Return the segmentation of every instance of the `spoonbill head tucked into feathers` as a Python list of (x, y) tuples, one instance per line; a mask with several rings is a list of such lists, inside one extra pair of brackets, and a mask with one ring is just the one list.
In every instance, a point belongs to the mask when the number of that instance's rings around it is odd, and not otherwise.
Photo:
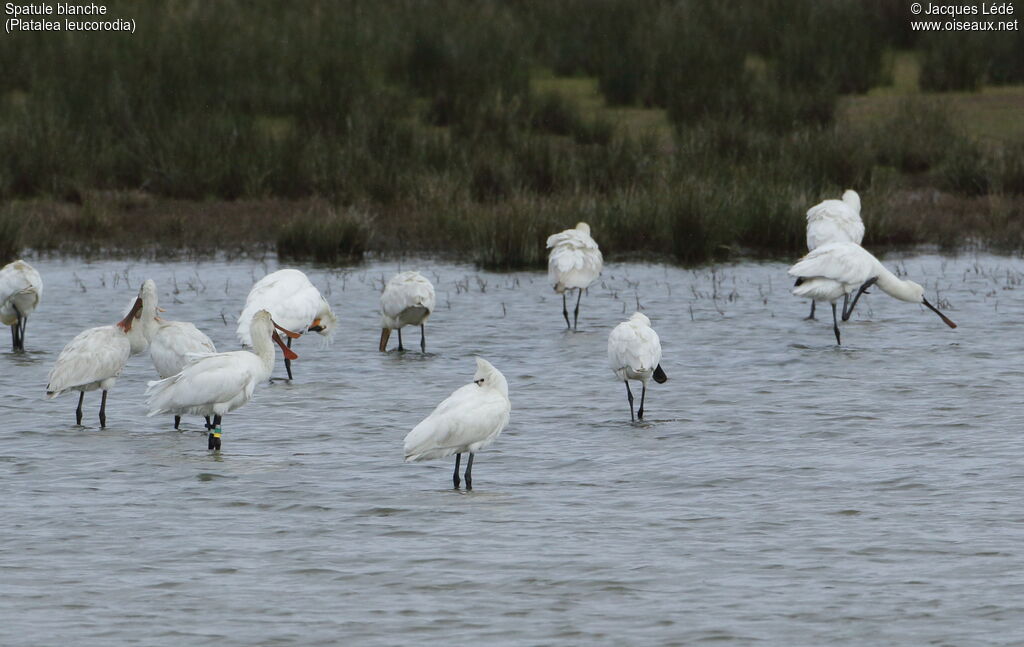
[[(649, 317), (637, 311), (627, 320), (617, 325), (610, 333), (608, 343), (608, 354), (609, 364), (616, 377), (625, 383), (631, 414), (631, 420), (643, 419), (647, 383), (652, 378), (658, 383), (664, 383), (669, 379), (660, 365), (662, 351), (659, 337), (650, 325)], [(629, 380), (642, 381), (642, 393), (640, 407), (636, 417), (633, 410), (634, 399), (629, 386)]]
[(403, 350), (401, 335), (401, 328), (408, 325), (419, 326), (421, 330), (421, 351), (425, 353), (425, 324), (435, 306), (435, 292), (431, 282), (418, 272), (408, 271), (397, 274), (387, 282), (381, 296), (382, 332), (379, 345), (379, 352), (385, 352), (391, 330), (398, 330), (398, 350)]
[[(239, 318), (236, 332), (241, 343), (246, 346), (253, 346), (252, 336), (249, 329), (254, 314), (261, 310), (267, 310), (278, 325), (300, 336), (309, 331), (316, 332), (329, 340), (336, 330), (337, 319), (326, 300), (303, 272), (295, 269), (283, 269), (267, 275), (254, 284), (247, 297), (246, 304)], [(285, 364), (288, 378), (292, 380), (291, 361), (286, 355)], [(292, 340), (290, 336), (287, 341), (290, 348)]]
[(28, 318), (38, 305), (42, 297), (43, 287), (41, 276), (33, 267), (23, 260), (17, 260), (0, 269), (0, 324), (11, 326), (13, 351), (25, 351), (24, 341)]
[(278, 334), (278, 329), (290, 338), (299, 335), (276, 324), (267, 310), (260, 310), (252, 316), (250, 328), (253, 352), (246, 350), (222, 353), (192, 355), (193, 361), (185, 366), (180, 373), (162, 380), (149, 382), (147, 391), (149, 415), (163, 414), (213, 416), (213, 422), (208, 437), (208, 449), (217, 450), (221, 448), (221, 417), (250, 401), (258, 384), (268, 379), (273, 370), (275, 358), (273, 343), (278, 344), (287, 359), (297, 359), (297, 355), (287, 347)]
[(477, 367), (473, 382), (459, 388), (437, 406), (434, 411), (411, 431), (404, 440), (405, 462), (412, 462), (443, 458), (456, 454), (453, 482), (455, 489), (460, 486), (459, 470), (462, 453), (470, 453), (464, 477), (467, 491), (472, 489), (472, 468), (474, 453), (490, 445), (508, 425), (510, 413), (510, 404), (507, 382), (503, 374), (487, 361), (478, 357), (476, 361)]
[(842, 320), (847, 322), (861, 296), (873, 285), (877, 285), (882, 291), (899, 300), (921, 304), (935, 312), (950, 328), (957, 328), (956, 324), (924, 298), (924, 288), (913, 281), (900, 279), (881, 264), (876, 257), (856, 243), (841, 242), (822, 245), (809, 253), (789, 269), (787, 273), (797, 278), (792, 293), (797, 296), (831, 303), (834, 323), (833, 328), (837, 343), (841, 344), (835, 302), (841, 297), (855, 296), (843, 307)]
[(549, 280), (553, 283), (555, 291), (563, 295), (563, 315), (570, 329), (566, 299), (566, 291), (573, 289), (579, 290), (571, 328), (575, 328), (578, 320), (579, 305), (583, 290), (590, 286), (600, 274), (603, 266), (603, 259), (599, 247), (590, 234), (591, 230), (587, 223), (581, 222), (574, 228), (549, 236), (546, 247), (550, 248), (548, 266)]

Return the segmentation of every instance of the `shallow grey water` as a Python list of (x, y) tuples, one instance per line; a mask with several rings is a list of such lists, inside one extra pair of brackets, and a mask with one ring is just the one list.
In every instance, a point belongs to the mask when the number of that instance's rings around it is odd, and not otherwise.
[[(305, 267), (342, 319), (334, 345), (323, 349), (310, 337), (297, 341), (296, 381), (266, 384), (249, 405), (224, 419), (224, 452), (211, 454), (194, 418), (173, 432), (170, 417), (146, 418), (142, 390), (154, 375), (148, 356), (134, 357), (110, 395), (107, 430), (97, 428), (98, 393), (86, 394), (85, 428), (73, 426), (76, 396), (43, 400), (47, 373), (62, 346), (82, 328), (116, 321), (144, 278), (156, 279), (168, 318), (194, 321), (224, 350), (235, 349), (234, 320), (253, 281), (277, 266), (248, 263), (161, 264), (35, 260), (46, 283), (43, 305), (27, 326), (27, 355), (0, 354), (0, 519), (0, 645), (182, 645), (604, 644), (943, 645), (1024, 644), (1024, 481), (1022, 427), (1024, 261), (1009, 258), (916, 256), (886, 261), (921, 282), (961, 328), (950, 331), (930, 311), (876, 293), (864, 298), (837, 349), (827, 320), (804, 321), (808, 304), (789, 296), (784, 264), (746, 264), (694, 271), (636, 264), (611, 265), (581, 304), (581, 332), (565, 332), (559, 302), (541, 273), (492, 274), (430, 261), (401, 263), (401, 269), (422, 269), (438, 288), (438, 308), (428, 325), (428, 353), (376, 353), (380, 280), (400, 268), (394, 261), (337, 273)], [(513, 409), (511, 427), (475, 462), (473, 493), (450, 490), (452, 461), (403, 465), (402, 438), (441, 399), (472, 378), (475, 353), (490, 359), (508, 378)], [(624, 390), (606, 367), (606, 334), (635, 308), (638, 299), (662, 339), (668, 383), (650, 388), (645, 422), (631, 425)], [(405, 344), (417, 349), (418, 333), (408, 331)]]

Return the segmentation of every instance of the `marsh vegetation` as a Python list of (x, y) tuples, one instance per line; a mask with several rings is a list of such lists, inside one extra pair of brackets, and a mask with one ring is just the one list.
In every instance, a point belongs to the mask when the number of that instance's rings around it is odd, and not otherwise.
[(543, 261), (545, 235), (584, 219), (612, 258), (641, 252), (689, 264), (739, 254), (791, 255), (803, 249), (803, 213), (809, 205), (854, 186), (863, 196), (868, 245), (994, 245), (1015, 251), (1024, 246), (1024, 132), (1014, 115), (1024, 106), (1024, 40), (1018, 31), (963, 43), (962, 34), (911, 34), (905, 3), (888, 0), (773, 0), (765, 2), (570, 0), (548, 3), (391, 0), (305, 3), (184, 0), (148, 3), (110, 2), (110, 15), (132, 15), (139, 26), (134, 36), (69, 33), (18, 33), (0, 42), (0, 200), (0, 253), (23, 248), (84, 252), (100, 249), (244, 253), (275, 248), (284, 255), (336, 263), (374, 252), (448, 252), (490, 267), (532, 266)]

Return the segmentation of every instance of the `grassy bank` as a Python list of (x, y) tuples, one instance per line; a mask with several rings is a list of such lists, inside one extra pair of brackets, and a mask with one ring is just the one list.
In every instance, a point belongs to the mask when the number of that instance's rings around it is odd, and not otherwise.
[[(136, 35), (21, 33), (0, 41), (0, 138), (0, 255), (22, 248), (82, 253), (111, 249), (148, 254), (260, 253), (274, 249), (286, 257), (340, 264), (370, 253), (446, 252), (495, 268), (541, 264), (547, 234), (586, 219), (610, 258), (642, 253), (690, 264), (740, 254), (791, 256), (801, 251), (806, 207), (850, 187), (860, 190), (871, 245), (982, 244), (1021, 249), (1024, 137), (1017, 115), (1024, 106), (1017, 33), (972, 44), (969, 61), (942, 55), (944, 41), (907, 34), (903, 2), (781, 0), (737, 5), (707, 1), (562, 0), (550, 3), (391, 0), (305, 3), (184, 0), (146, 3), (110, 2), (110, 15), (136, 18)], [(823, 38), (842, 23), (844, 39)]]

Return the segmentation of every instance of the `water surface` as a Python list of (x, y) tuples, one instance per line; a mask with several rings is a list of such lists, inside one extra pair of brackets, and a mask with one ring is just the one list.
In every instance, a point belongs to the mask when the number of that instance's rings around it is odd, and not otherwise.
[[(117, 321), (144, 278), (156, 279), (167, 318), (194, 321), (223, 351), (236, 349), (235, 320), (251, 284), (277, 263), (138, 263), (36, 259), (46, 284), (43, 304), (27, 327), (27, 354), (12, 354), (5, 335), (0, 356), (0, 516), (4, 526), (0, 565), (0, 645), (53, 645), (565, 644), (978, 645), (1024, 644), (1024, 481), (1022, 428), (1024, 261), (994, 256), (910, 256), (885, 262), (927, 286), (927, 296), (961, 326), (951, 331), (931, 312), (872, 291), (843, 330), (844, 346), (835, 346), (826, 306), (816, 322), (803, 321), (808, 304), (791, 296), (783, 263), (752, 263), (697, 270), (613, 263), (582, 301), (579, 333), (565, 332), (560, 302), (541, 273), (496, 274), (430, 261), (373, 263), (346, 272), (303, 267), (333, 305), (341, 326), (332, 346), (322, 348), (316, 335), (296, 342), (295, 380), (264, 385), (250, 404), (224, 419), (224, 452), (211, 454), (195, 417), (174, 432), (170, 416), (147, 418), (142, 391), (154, 374), (148, 355), (133, 358), (109, 396), (107, 429), (97, 428), (98, 393), (86, 394), (84, 427), (74, 426), (75, 395), (43, 399), (47, 374), (62, 346), (83, 328)], [(492, 361), (508, 378), (513, 409), (511, 427), (475, 461), (473, 493), (451, 490), (452, 460), (403, 465), (402, 439), (441, 399), (472, 378), (476, 353)], [(631, 424), (625, 393), (606, 365), (606, 335), (640, 305), (662, 338), (668, 383), (650, 387), (645, 422)], [(377, 353), (381, 281), (399, 269), (421, 269), (437, 286), (438, 308), (427, 326), (427, 356), (418, 353), (419, 333), (406, 329), (407, 353)]]

